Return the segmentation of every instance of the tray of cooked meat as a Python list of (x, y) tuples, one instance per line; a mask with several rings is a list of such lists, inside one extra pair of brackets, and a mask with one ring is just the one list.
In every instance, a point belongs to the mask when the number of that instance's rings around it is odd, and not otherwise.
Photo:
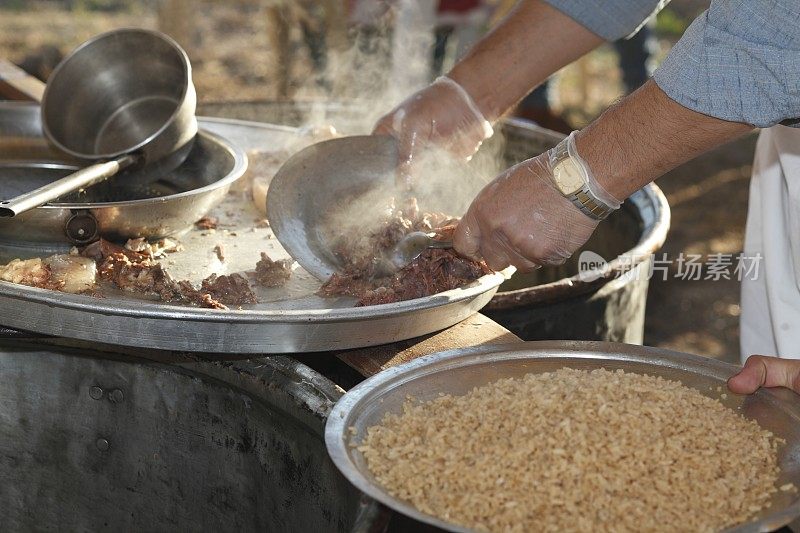
[[(298, 264), (277, 239), (265, 216), (264, 190), (283, 163), (299, 149), (332, 135), (325, 129), (300, 129), (234, 120), (201, 118), (200, 126), (247, 153), (250, 165), (242, 178), (234, 182), (226, 196), (186, 232), (157, 238), (101, 239), (86, 245), (17, 241), (0, 246), (0, 324), (18, 329), (100, 343), (160, 349), (217, 353), (289, 353), (339, 350), (394, 342), (441, 330), (470, 317), (489, 301), (505, 277), (444, 250), (431, 250), (401, 272), (381, 277), (357, 269), (359, 256), (351, 256), (353, 263), (327, 282)], [(372, 246), (387, 246), (412, 228), (448, 232), (451, 215), (464, 211), (442, 211), (439, 205), (415, 204), (387, 197), (376, 224), (363, 235)]]

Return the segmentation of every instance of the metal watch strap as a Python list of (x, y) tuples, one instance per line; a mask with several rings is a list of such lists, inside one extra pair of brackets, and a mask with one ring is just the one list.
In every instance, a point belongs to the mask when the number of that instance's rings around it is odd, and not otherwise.
[[(615, 209), (598, 199), (592, 192), (584, 180), (582, 188), (575, 193), (568, 195), (563, 195), (568, 199), (585, 214), (591, 218), (597, 220), (603, 220), (609, 216)], [(555, 164), (570, 157), (567, 146), (567, 139), (565, 139), (555, 147)]]
[(598, 220), (603, 220), (609, 216), (615, 209), (596, 200), (586, 184), (577, 193), (567, 196), (569, 200), (586, 214), (592, 218)]

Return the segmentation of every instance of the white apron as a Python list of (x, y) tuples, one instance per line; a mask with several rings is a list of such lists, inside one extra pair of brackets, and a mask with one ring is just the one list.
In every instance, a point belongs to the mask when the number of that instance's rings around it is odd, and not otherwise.
[(742, 279), (741, 349), (742, 362), (751, 354), (775, 355), (784, 358), (800, 359), (800, 129), (778, 126), (761, 131), (757, 145), (753, 169), (744, 250), (745, 257), (762, 256), (757, 279), (746, 276)]

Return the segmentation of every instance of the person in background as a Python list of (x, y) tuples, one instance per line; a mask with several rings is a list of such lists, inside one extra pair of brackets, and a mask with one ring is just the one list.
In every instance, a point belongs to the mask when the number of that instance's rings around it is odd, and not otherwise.
[[(633, 35), (627, 38), (614, 41), (613, 46), (619, 58), (619, 64), (622, 74), (623, 87), (626, 94), (630, 94), (644, 84), (652, 74), (652, 53), (654, 46), (654, 39), (649, 23)], [(564, 119), (553, 112), (551, 104), (551, 94), (552, 84), (550, 78), (523, 98), (515, 110), (515, 116), (533, 121), (545, 128), (568, 134), (572, 129)]]
[[(786, 359), (800, 357), (800, 130), (792, 127), (800, 123), (800, 69), (796, 67), (800, 49), (800, 4), (789, 0), (712, 0), (710, 7), (693, 22), (649, 82), (610, 108), (583, 130), (572, 133), (554, 149), (506, 170), (479, 193), (461, 221), (455, 235), (455, 248), (461, 255), (483, 260), (496, 271), (511, 265), (522, 271), (561, 264), (585, 243), (598, 224), (634, 192), (676, 166), (758, 127), (762, 129), (755, 156), (744, 255), (764, 257), (759, 277), (742, 281), (741, 354), (773, 354)], [(634, 32), (666, 2), (655, 0), (610, 0), (601, 4), (574, 0), (523, 0), (445, 76), (414, 94), (377, 122), (373, 133), (395, 135), (406, 168), (412, 172), (418, 154), (435, 144), (462, 158), (469, 158), (492, 133), (492, 124), (531, 90), (557, 71), (607, 41), (615, 41)], [(733, 392), (750, 392), (761, 385), (796, 386), (800, 362), (753, 357), (730, 383)]]

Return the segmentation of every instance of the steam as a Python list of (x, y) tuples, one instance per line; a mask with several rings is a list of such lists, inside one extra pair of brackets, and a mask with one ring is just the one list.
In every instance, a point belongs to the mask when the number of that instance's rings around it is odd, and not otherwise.
[[(376, 121), (414, 91), (427, 85), (436, 76), (431, 71), (435, 9), (438, 2), (434, 0), (400, 0), (374, 25), (362, 29), (349, 48), (339, 49), (329, 47), (324, 77), (325, 97), (319, 100), (320, 83), (311, 83), (295, 92), (295, 98), (301, 109), (307, 109), (303, 121), (304, 126), (313, 128), (331, 124), (343, 135), (365, 135), (370, 133)], [(415, 166), (417, 172), (413, 193), (422, 212), (440, 212), (457, 217), (462, 216), (477, 193), (506, 166), (502, 156), (504, 145), (499, 128), (495, 128), (495, 135), (469, 163), (454, 160), (451, 155), (439, 149), (431, 149)], [(345, 234), (355, 235), (368, 233), (378, 228), (385, 219), (393, 198), (400, 204), (406, 193), (397, 188), (393, 178), (376, 176), (374, 188), (347, 202), (332, 201), (323, 234), (329, 236)]]

